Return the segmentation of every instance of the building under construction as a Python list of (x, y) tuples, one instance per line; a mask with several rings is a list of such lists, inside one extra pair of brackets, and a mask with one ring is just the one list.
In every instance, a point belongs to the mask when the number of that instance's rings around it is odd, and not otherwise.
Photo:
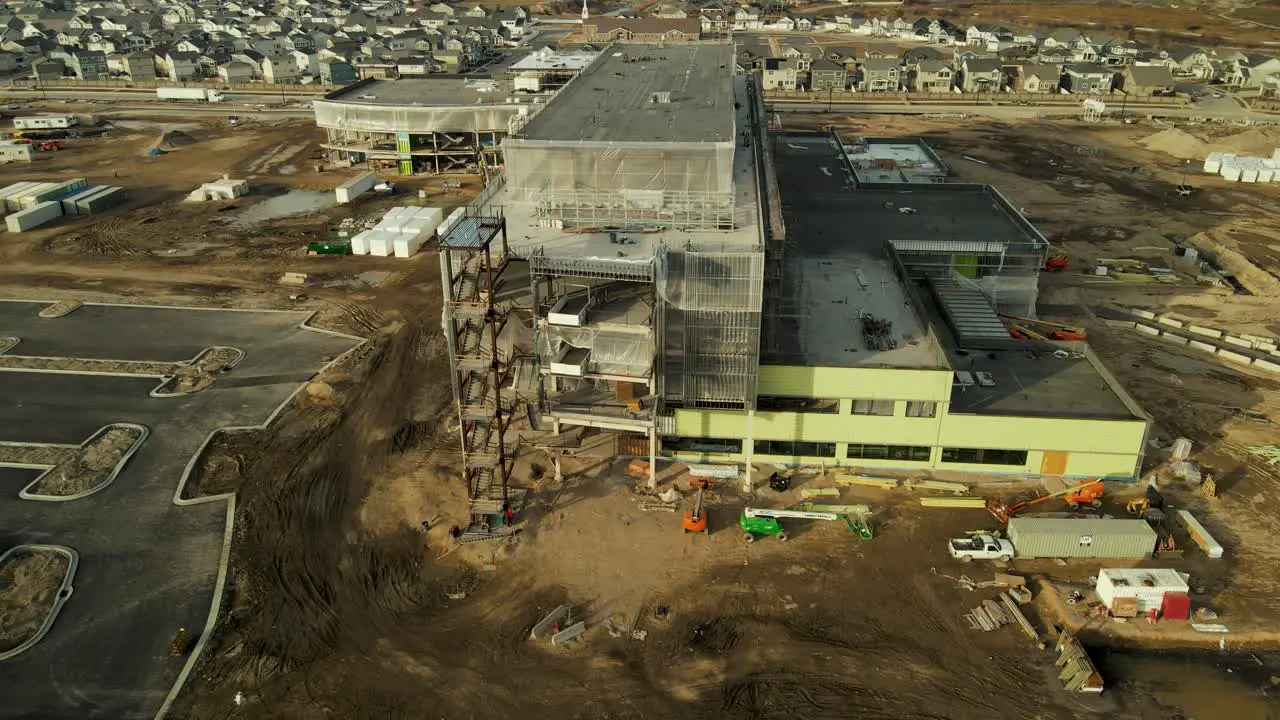
[(442, 242), (446, 334), (450, 343), (467, 473), (481, 536), (494, 529), (494, 508), (510, 498), (509, 465), (515, 419), (557, 438), (567, 431), (615, 433), (621, 454), (648, 458), (651, 483), (658, 458), (728, 464), (779, 463), (1133, 477), (1140, 460), (1148, 420), (1083, 344), (1014, 340), (1000, 316), (1034, 313), (1036, 274), (1048, 248), (1042, 236), (993, 188), (904, 177), (858, 178), (847, 144), (835, 134), (770, 131), (756, 80), (735, 74), (731, 44), (667, 46), (613, 45), (545, 105), (515, 118), (503, 146), (505, 167)]
[(501, 144), (515, 122), (545, 104), (549, 93), (559, 88), (593, 60), (596, 54), (579, 51), (562, 53), (547, 50), (531, 53), (488, 74), (397, 79), (368, 78), (330, 93), (313, 103), (317, 125), (326, 131), (326, 140), (321, 144), (339, 160), (376, 169), (391, 170), (404, 175), (462, 173), (492, 176), (502, 164)]

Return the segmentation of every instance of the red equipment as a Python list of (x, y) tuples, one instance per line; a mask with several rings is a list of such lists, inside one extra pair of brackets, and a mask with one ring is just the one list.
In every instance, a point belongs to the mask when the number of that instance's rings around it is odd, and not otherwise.
[(1096, 509), (1101, 507), (1105, 488), (1101, 480), (1093, 479), (1078, 485), (1050, 494), (1010, 505), (1005, 498), (993, 498), (988, 501), (987, 510), (1002, 523), (1007, 523), (1010, 518), (1017, 513), (1028, 508), (1061, 497), (1073, 510), (1085, 505)]

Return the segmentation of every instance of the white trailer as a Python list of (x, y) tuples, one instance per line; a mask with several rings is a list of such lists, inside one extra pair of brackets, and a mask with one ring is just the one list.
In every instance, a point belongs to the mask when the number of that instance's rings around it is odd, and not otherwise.
[(222, 102), (226, 99), (220, 90), (201, 88), (163, 87), (156, 90), (158, 99), (169, 101), (188, 100), (200, 102)]
[(14, 128), (20, 130), (53, 129), (63, 129), (72, 127), (79, 124), (78, 118), (71, 114), (44, 114), (40, 115), (14, 118)]

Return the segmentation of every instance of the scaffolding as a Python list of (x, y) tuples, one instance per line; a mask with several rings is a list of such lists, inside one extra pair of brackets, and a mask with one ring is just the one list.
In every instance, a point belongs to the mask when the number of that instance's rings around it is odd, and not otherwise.
[(735, 148), (734, 142), (616, 142), (537, 140), (510, 137), (504, 142), (505, 172), (513, 201), (534, 203), (537, 215), (586, 225), (641, 223), (671, 228), (729, 230), (742, 224), (736, 213), (733, 176)]
[(451, 360), (451, 384), (459, 418), (459, 431), (463, 456), (462, 473), (468, 488), (470, 520), (462, 538), (463, 542), (510, 536), (514, 532), (508, 523), (523, 492), (509, 487), (513, 455), (509, 454), (504, 436), (515, 410), (513, 394), (504, 395), (503, 390), (513, 378), (514, 353), (499, 346), (499, 338), (513, 308), (495, 299), (502, 277), (509, 264), (506, 221), (501, 208), (474, 202), (440, 243), (440, 266), (445, 298), (442, 322)]

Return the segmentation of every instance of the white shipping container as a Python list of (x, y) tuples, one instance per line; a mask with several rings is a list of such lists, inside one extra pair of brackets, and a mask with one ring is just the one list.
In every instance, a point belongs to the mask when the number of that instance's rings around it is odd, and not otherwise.
[(1099, 570), (1095, 591), (1106, 607), (1110, 609), (1117, 598), (1132, 598), (1137, 600), (1137, 609), (1140, 614), (1145, 614), (1151, 610), (1161, 608), (1166, 593), (1186, 593), (1190, 590), (1185, 576), (1175, 570), (1166, 568), (1145, 569), (1129, 568), (1113, 569), (1105, 568)]
[(33, 204), (25, 200), (46, 191), (50, 188), (54, 186), (54, 183), (42, 182), (37, 182), (6, 199), (6, 204), (10, 210), (16, 211), (29, 208)]
[(34, 183), (27, 181), (12, 184), (0, 189), (0, 200), (5, 200), (9, 197), (32, 185)]
[(1203, 167), (1204, 172), (1216, 174), (1221, 168), (1223, 153), (1219, 152), (1210, 152), (1207, 156), (1204, 162)]
[(1240, 166), (1236, 165), (1228, 165), (1224, 164), (1220, 171), (1220, 175), (1226, 180), (1235, 182), (1240, 180), (1241, 172)]
[(1274, 172), (1271, 168), (1263, 167), (1257, 170), (1258, 174), (1257, 178), (1257, 182), (1271, 182), (1274, 176)]
[(374, 172), (366, 172), (338, 186), (335, 190), (336, 201), (341, 204), (348, 203), (373, 188), (377, 181)]
[(1241, 168), (1239, 180), (1242, 182), (1253, 183), (1258, 181), (1259, 171), (1256, 167), (1249, 166)]
[(62, 215), (62, 207), (60, 202), (54, 201), (46, 201), (26, 210), (11, 214), (5, 218), (8, 231), (16, 233), (27, 231), (51, 221)]

